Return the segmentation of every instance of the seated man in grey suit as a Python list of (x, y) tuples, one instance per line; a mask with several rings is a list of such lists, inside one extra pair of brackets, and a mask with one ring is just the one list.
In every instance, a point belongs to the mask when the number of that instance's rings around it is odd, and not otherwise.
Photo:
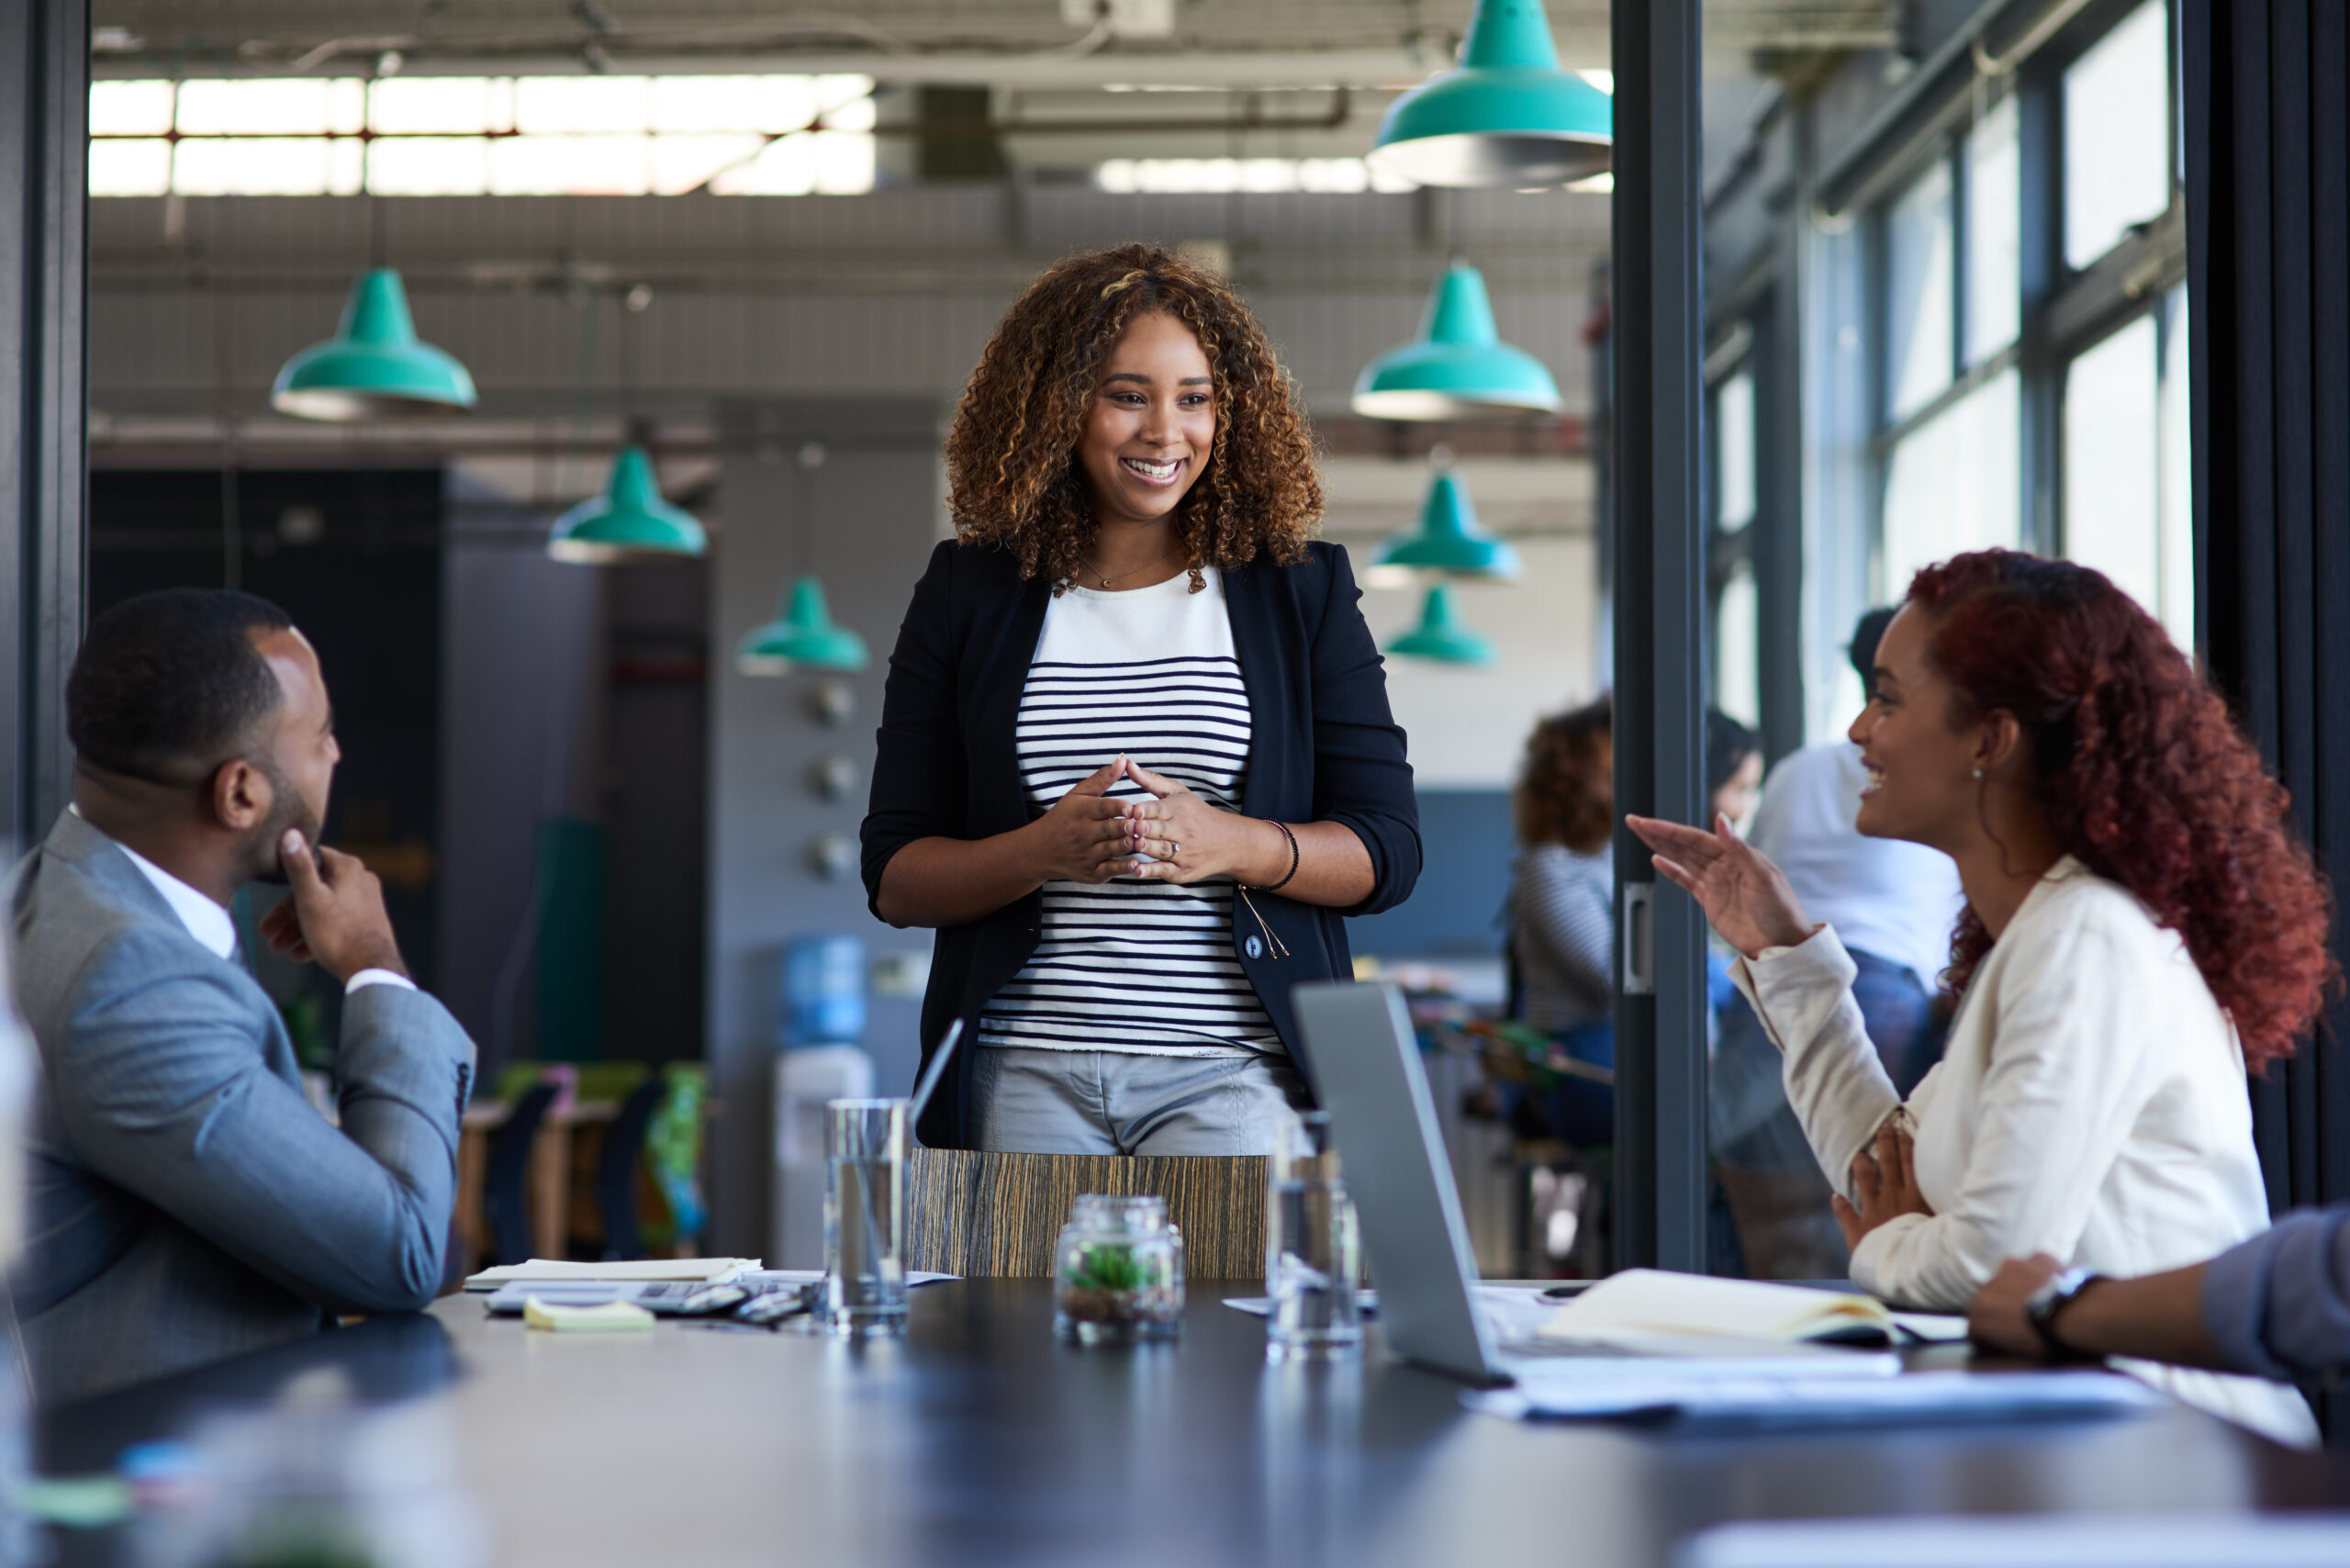
[[(419, 1310), (437, 1294), (452, 1212), (459, 1123), (474, 1071), (474, 1045), (449, 1014), (408, 980), (375, 879), (353, 857), (317, 846), (339, 751), (319, 664), (309, 644), (275, 606), (241, 594), (174, 590), (128, 599), (94, 619), (68, 681), (68, 728), (76, 754), (72, 808), (9, 878), (18, 1002), (43, 1060), (28, 1152), (28, 1250), (10, 1279), (38, 1399), (50, 1405), (316, 1331), (330, 1314)], [(245, 965), (228, 905), (241, 886), (255, 879), (292, 886), (261, 928), (274, 948), (320, 965), (346, 985), (338, 1060), (339, 1128), (305, 1100), (286, 1028)]]

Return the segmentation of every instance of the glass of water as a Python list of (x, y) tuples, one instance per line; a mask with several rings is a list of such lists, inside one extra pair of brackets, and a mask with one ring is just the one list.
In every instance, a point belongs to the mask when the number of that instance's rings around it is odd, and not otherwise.
[(910, 1106), (905, 1099), (834, 1099), (825, 1104), (827, 1181), (824, 1216), (826, 1271), (824, 1316), (833, 1331), (845, 1334), (901, 1332), (908, 1306), (903, 1249), (906, 1232), (904, 1182)]
[(1354, 1354), (1363, 1337), (1357, 1285), (1361, 1267), (1356, 1214), (1340, 1178), (1339, 1159), (1326, 1112), (1304, 1112), (1283, 1129), (1269, 1159), (1266, 1275), (1271, 1305), (1268, 1318), (1268, 1360), (1274, 1361), (1333, 1359)]

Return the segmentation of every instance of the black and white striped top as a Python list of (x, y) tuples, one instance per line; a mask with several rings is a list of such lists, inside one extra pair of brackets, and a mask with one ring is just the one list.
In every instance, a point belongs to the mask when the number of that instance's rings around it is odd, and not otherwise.
[[(1252, 722), (1218, 574), (1207, 568), (1204, 591), (1192, 595), (1186, 574), (1150, 588), (1110, 594), (1072, 588), (1051, 602), (1018, 711), (1015, 749), (1033, 812), (1041, 815), (1079, 782), (1121, 754), (1187, 786), (1216, 808), (1239, 810)], [(1188, 886), (1122, 878), (1099, 885), (1057, 880), (1044, 884), (1042, 926), (1034, 957), (981, 1012), (978, 1038), (988, 1046), (1214, 1057), (1279, 1052), (1281, 1043), (1233, 949), (1233, 882), (1222, 879)], [(1148, 798), (1135, 781), (1121, 779), (1112, 798)]]
[(1614, 881), (1611, 846), (1585, 855), (1551, 844), (1530, 846), (1518, 859), (1507, 905), (1511, 944), (1522, 991), (1521, 1018), (1539, 1030), (1555, 1032), (1610, 1019), (1613, 1006)]

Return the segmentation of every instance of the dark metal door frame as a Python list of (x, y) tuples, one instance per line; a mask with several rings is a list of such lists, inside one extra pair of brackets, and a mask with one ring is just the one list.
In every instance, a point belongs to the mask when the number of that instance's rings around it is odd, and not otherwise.
[[(1611, 0), (1615, 80), (1613, 564), (1616, 808), (1694, 823), (1704, 821), (1705, 544), (1699, 487), (1703, 342), (1700, 0)], [(1656, 888), (1646, 851), (1619, 826), (1616, 847), (1619, 920), (1616, 1014), (1617, 1263), (1702, 1271), (1706, 1258), (1705, 1128), (1707, 1045), (1704, 923), (1693, 901), (1670, 887)]]
[(62, 690), (83, 622), (86, 474), (85, 400), (86, 136), (89, 82), (87, 0), (0, 0), (0, 599), (12, 621), (0, 647), (0, 714), (8, 752), (6, 816), (0, 828), (20, 845), (38, 839), (64, 804), (70, 771)]

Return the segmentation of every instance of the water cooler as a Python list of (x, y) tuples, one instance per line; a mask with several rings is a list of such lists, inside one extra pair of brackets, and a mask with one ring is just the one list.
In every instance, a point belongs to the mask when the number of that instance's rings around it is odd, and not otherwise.
[(774, 1090), (774, 1170), (770, 1239), (766, 1260), (770, 1268), (811, 1269), (823, 1267), (822, 1216), (826, 1175), (822, 1106), (831, 1099), (871, 1096), (876, 1091), (873, 1061), (858, 1044), (867, 1025), (865, 946), (856, 936), (826, 935), (793, 940), (786, 948)]

